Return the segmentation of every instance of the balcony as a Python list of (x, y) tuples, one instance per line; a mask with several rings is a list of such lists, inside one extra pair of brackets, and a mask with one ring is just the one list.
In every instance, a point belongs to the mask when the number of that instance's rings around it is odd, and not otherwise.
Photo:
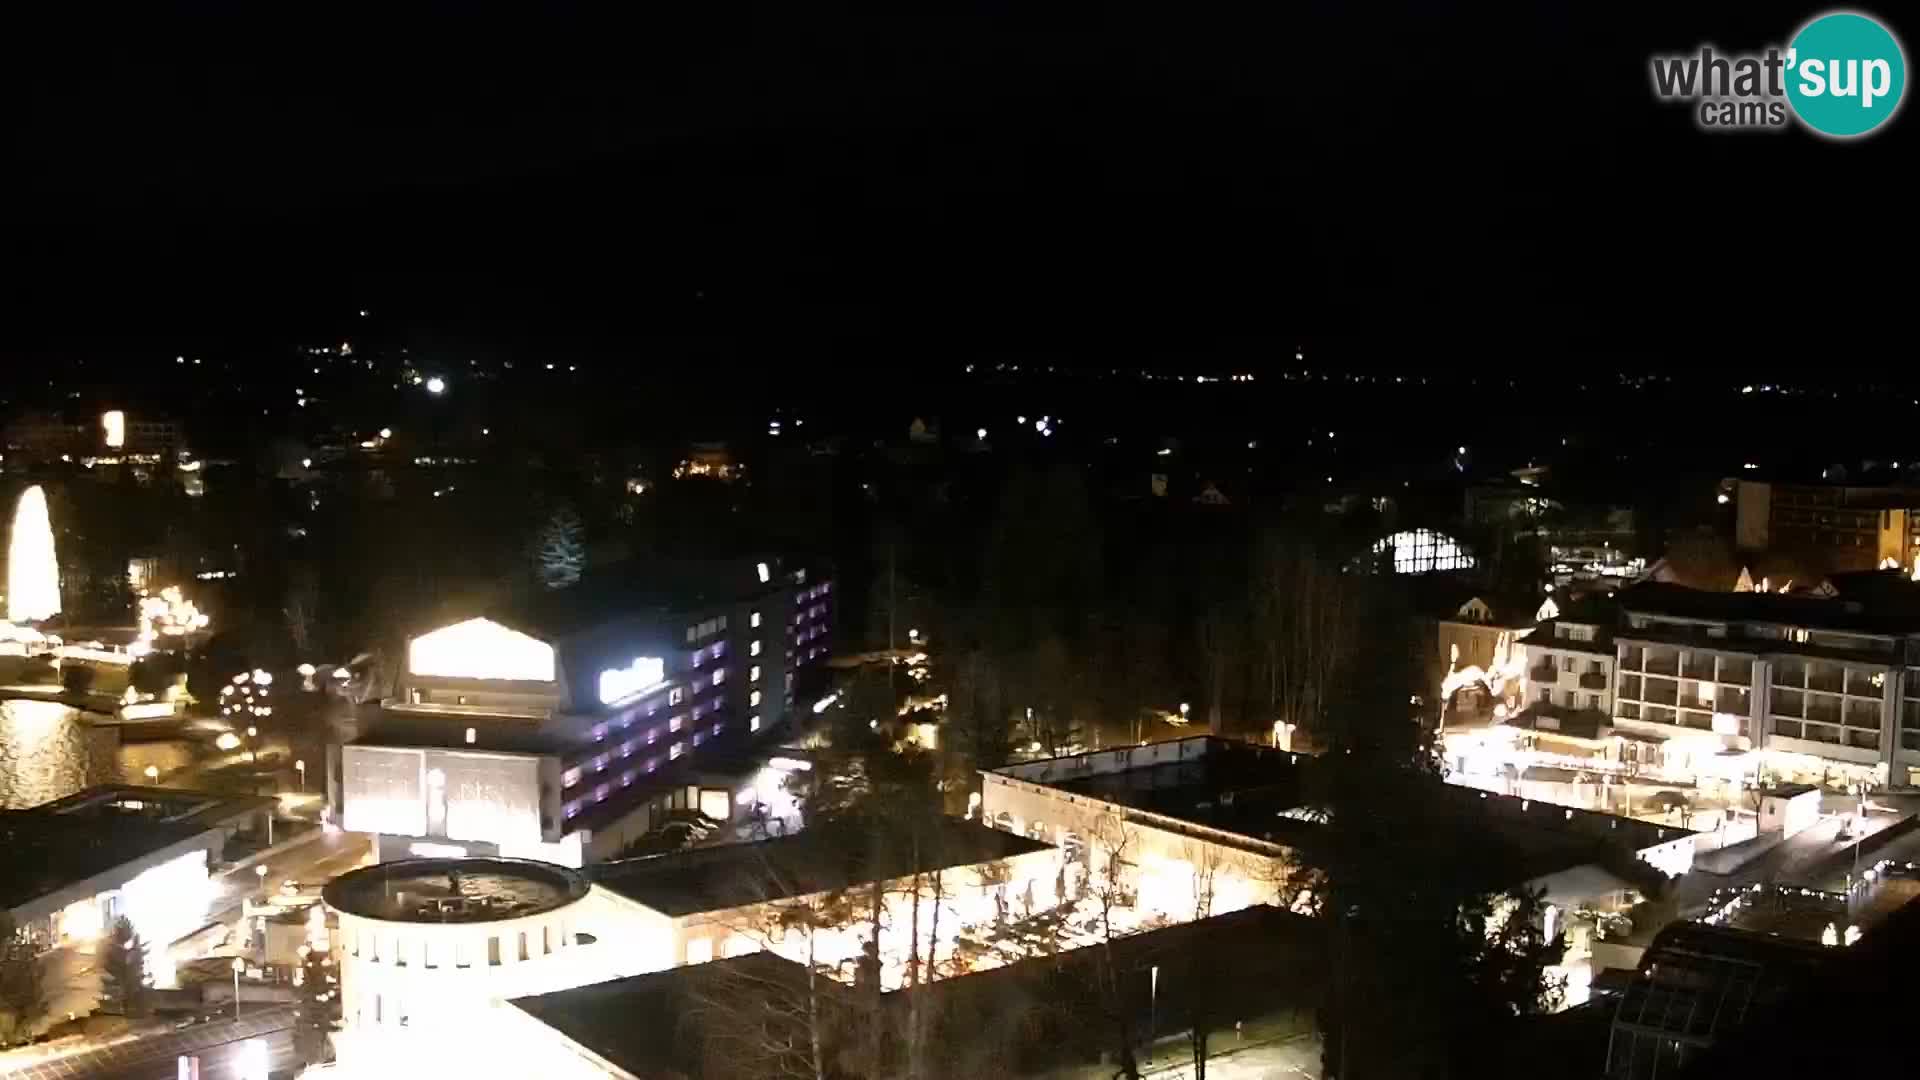
[(1608, 688), (1607, 676), (1600, 672), (1586, 672), (1579, 675), (1579, 686), (1584, 690), (1603, 691)]
[(1551, 684), (1557, 682), (1559, 673), (1558, 669), (1550, 663), (1544, 663), (1530, 668), (1527, 673), (1529, 680), (1533, 682)]

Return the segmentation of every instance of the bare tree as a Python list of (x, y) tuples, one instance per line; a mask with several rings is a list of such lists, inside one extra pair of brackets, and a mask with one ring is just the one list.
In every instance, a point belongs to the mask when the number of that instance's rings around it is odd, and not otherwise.
[(1311, 547), (1270, 535), (1261, 541), (1255, 563), (1253, 596), (1256, 631), (1266, 670), (1268, 705), (1272, 720), (1300, 726), (1309, 731), (1323, 732), (1336, 686), (1354, 659), (1358, 612), (1351, 598), (1353, 581)]
[[(826, 1080), (834, 1047), (844, 1026), (836, 976), (846, 975), (820, 957), (819, 939), (848, 927), (856, 917), (853, 898), (844, 890), (760, 905), (727, 925), (729, 930), (758, 949), (786, 956), (804, 969), (799, 979), (786, 979), (750, 965), (718, 965), (690, 982), (686, 1021), (708, 1049), (736, 1065), (742, 1076), (787, 1077)], [(780, 871), (764, 862), (752, 870), (755, 886), (771, 891), (780, 887)], [(743, 1000), (753, 1003), (752, 1022), (743, 1023), (740, 1011)]]
[[(1210, 1034), (1218, 1019), (1214, 1014), (1215, 996), (1209, 993), (1209, 980), (1204, 977), (1185, 980), (1184, 995), (1189, 1023), (1188, 1038), (1193, 1064), (1193, 1080), (1205, 1080)], [(1223, 861), (1219, 847), (1203, 841), (1188, 840), (1183, 843), (1183, 855), (1192, 869), (1192, 921), (1199, 922), (1210, 918), (1213, 912), (1216, 878)], [(1190, 952), (1185, 958), (1190, 972), (1209, 968), (1208, 957)], [(1206, 950), (1210, 937), (1202, 935), (1196, 939), (1198, 949)]]

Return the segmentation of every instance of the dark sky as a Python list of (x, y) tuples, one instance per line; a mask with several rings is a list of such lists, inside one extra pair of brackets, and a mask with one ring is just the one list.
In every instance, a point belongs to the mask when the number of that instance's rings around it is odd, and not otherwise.
[(1912, 110), (1869, 141), (1839, 146), (1800, 133), (1710, 137), (1648, 93), (1646, 54), (1712, 42), (1731, 49), (1781, 41), (1816, 8), (1754, 4), (1372, 4), (1323, 2), (1055, 11), (1053, 5), (1009, 4), (857, 16), (791, 3), (758, 14), (714, 5), (626, 5), (649, 13), (620, 21), (530, 5), (515, 19), (461, 5), (369, 8), (196, 5), (134, 24), (112, 17), (15, 33), (8, 44), (4, 267), (15, 349), (106, 342), (135, 351), (291, 337), (359, 305), (485, 334), (626, 344), (693, 335), (753, 344), (770, 362), (821, 363), (849, 347), (908, 356), (925, 349), (1202, 352), (1304, 339), (1379, 357), (1415, 348), (1449, 360), (1625, 355), (1772, 364), (1820, 346), (1823, 360), (1874, 362), (1912, 353), (1905, 334), (1913, 251)]

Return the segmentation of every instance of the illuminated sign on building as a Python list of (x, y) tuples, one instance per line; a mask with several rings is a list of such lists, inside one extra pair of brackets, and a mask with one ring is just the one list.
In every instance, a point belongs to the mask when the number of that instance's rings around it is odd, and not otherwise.
[(413, 639), (409, 646), (409, 672), (417, 676), (547, 682), (555, 682), (555, 653), (551, 645), (481, 617), (450, 625)]
[(120, 410), (111, 410), (103, 413), (101, 419), (105, 445), (109, 448), (120, 448), (125, 446), (125, 413)]
[(629, 667), (602, 671), (599, 677), (599, 698), (605, 704), (612, 704), (635, 696), (665, 681), (664, 660), (653, 657), (636, 657)]

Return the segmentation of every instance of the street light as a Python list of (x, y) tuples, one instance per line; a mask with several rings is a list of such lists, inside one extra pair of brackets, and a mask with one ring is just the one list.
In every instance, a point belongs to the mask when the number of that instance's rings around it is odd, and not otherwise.
[(145, 777), (150, 781), (157, 781), (159, 774), (157, 766), (149, 764), (143, 771)]
[(236, 956), (231, 963), (234, 980), (234, 993), (235, 1015), (236, 1022), (241, 1019), (240, 976), (245, 967), (243, 959)]
[(306, 766), (304, 760), (300, 759), (295, 761), (295, 766), (300, 778), (300, 786), (303, 794), (306, 790)]

